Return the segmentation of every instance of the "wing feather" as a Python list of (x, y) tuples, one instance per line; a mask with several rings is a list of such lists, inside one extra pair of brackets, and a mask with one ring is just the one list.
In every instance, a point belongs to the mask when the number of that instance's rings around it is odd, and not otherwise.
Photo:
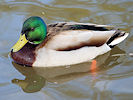
[(47, 27), (47, 37), (42, 44), (40, 44), (39, 48), (45, 47), (49, 49), (52, 49), (60, 51), (68, 51), (78, 49), (85, 46), (97, 46), (97, 47), (102, 45), (106, 43), (113, 35), (117, 31), (112, 26), (104, 25), (100, 25), (88, 23), (84, 23), (68, 22), (63, 22), (59, 23), (49, 24)]

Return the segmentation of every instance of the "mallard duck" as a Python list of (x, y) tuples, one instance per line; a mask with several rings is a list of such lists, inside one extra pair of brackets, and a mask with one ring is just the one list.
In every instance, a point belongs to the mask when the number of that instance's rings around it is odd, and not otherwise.
[(23, 27), (21, 33), (20, 38), (16, 44), (12, 47), (11, 52), (11, 56), (16, 63), (28, 66), (39, 67), (40, 67), (61, 66), (81, 63), (92, 60), (93, 59), (99, 55), (101, 55), (109, 51), (116, 45), (124, 40), (128, 35), (128, 33), (121, 31), (118, 29), (116, 29), (111, 26), (104, 25), (100, 25), (88, 23), (65, 22), (63, 22), (46, 25), (42, 18), (35, 16), (33, 16), (29, 18), (23, 23)]

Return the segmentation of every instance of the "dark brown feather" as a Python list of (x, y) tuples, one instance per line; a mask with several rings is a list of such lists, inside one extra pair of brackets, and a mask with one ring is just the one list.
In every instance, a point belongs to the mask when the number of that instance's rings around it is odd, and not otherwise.
[(37, 45), (32, 45), (34, 44), (27, 43), (23, 48), (16, 52), (12, 52), (11, 50), (11, 56), (15, 62), (23, 65), (32, 66), (32, 65), (34, 62), (36, 58), (35, 50)]

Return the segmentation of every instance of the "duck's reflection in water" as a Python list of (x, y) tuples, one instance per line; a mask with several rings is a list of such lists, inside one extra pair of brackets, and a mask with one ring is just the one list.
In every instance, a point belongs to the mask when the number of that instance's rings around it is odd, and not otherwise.
[(30, 93), (40, 91), (40, 89), (44, 87), (46, 81), (45, 80), (43, 77), (35, 73), (35, 72), (32, 67), (24, 67), (13, 62), (12, 64), (13, 64), (15, 68), (25, 76), (25, 79), (24, 80), (20, 79), (13, 79), (12, 82), (13, 83), (18, 85), (22, 88), (24, 92)]
[[(101, 71), (110, 69), (111, 68), (115, 65), (120, 64), (116, 61), (119, 57), (120, 56), (113, 57), (110, 55), (117, 53), (116, 51), (118, 50), (120, 53), (120, 49), (117, 47), (115, 47), (116, 49), (115, 53), (114, 50), (98, 57), (94, 60), (88, 62), (75, 65), (66, 66), (52, 67), (46, 68), (48, 67), (24, 67), (13, 62), (14, 67), (21, 73), (25, 76), (25, 79), (23, 80), (18, 79), (14, 79), (13, 78), (12, 83), (19, 85), (22, 88), (24, 92), (26, 92), (30, 93), (39, 91), (45, 86), (46, 82), (50, 82), (54, 83), (59, 84), (73, 80), (77, 78), (80, 78), (89, 75), (91, 75), (93, 80), (95, 81), (96, 78), (98, 73)], [(124, 53), (124, 51), (121, 51), (121, 53)]]

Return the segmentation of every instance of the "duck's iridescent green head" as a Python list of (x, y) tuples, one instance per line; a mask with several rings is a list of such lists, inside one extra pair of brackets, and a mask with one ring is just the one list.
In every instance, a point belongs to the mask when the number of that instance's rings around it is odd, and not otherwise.
[(44, 22), (40, 17), (34, 16), (29, 18), (24, 22), (23, 27), (21, 33), (20, 38), (16, 44), (12, 47), (13, 51), (13, 52), (17, 52), (18, 51), (28, 42), (32, 44), (39, 44), (43, 42), (46, 36), (47, 30), (46, 24)]

